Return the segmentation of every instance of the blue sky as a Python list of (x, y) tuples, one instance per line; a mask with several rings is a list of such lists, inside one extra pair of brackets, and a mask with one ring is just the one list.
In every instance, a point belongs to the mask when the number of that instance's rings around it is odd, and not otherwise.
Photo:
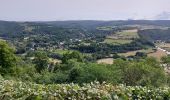
[[(123, 19), (121, 20), (128, 19), (152, 19), (156, 18), (157, 15), (161, 15), (162, 13), (165, 15), (169, 15), (170, 9), (170, 0), (0, 0), (0, 20), (24, 21), (45, 21), (66, 20), (118, 20)], [(165, 17), (160, 17), (163, 18), (167, 18)]]

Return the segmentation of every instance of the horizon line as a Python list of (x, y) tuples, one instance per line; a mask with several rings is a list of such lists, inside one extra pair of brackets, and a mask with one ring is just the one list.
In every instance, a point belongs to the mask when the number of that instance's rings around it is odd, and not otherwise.
[(90, 19), (92, 20), (87, 19), (87, 20), (86, 19), (80, 20), (81, 19), (74, 20), (76, 19), (70, 20), (72, 19), (66, 20), (1, 20), (0, 18), (0, 21), (13, 22), (58, 22), (56, 21), (61, 22), (65, 22), (72, 21), (102, 21), (106, 22), (113, 21), (170, 21), (170, 19), (158, 19), (160, 20), (152, 19), (127, 19), (113, 20), (98, 20)]

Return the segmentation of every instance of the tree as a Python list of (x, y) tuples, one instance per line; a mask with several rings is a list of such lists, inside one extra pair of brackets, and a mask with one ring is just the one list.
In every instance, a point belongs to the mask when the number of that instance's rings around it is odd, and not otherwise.
[(35, 65), (36, 70), (39, 72), (40, 72), (45, 69), (47, 68), (48, 64), (48, 58), (46, 54), (42, 52), (36, 52), (35, 57), (33, 62)]
[(168, 68), (170, 65), (170, 56), (165, 56), (161, 58), (161, 60), (165, 65), (166, 63)]
[(0, 72), (2, 75), (9, 74), (13, 74), (14, 73), (14, 69), (16, 66), (17, 57), (16, 57), (14, 53), (14, 49), (9, 46), (5, 41), (0, 41)]
[(94, 81), (98, 81), (102, 83), (104, 81), (113, 83), (117, 83), (120, 82), (122, 74), (118, 72), (121, 71), (115, 67), (117, 66), (107, 65), (101, 64), (91, 63), (87, 63), (75, 62), (74, 66), (69, 72), (68, 76), (69, 82), (80, 83), (80, 84), (85, 83), (93, 82)]
[(136, 56), (135, 54), (136, 57), (140, 57), (144, 58), (148, 56), (147, 55), (145, 52), (136, 52)]
[(160, 86), (164, 85), (164, 83), (166, 80), (166, 76), (164, 72), (164, 70), (156, 60), (152, 58), (146, 58), (146, 59), (139, 61), (140, 62), (136, 61), (131, 62), (125, 66), (127, 67), (126, 68), (123, 74), (124, 74), (124, 82), (128, 85), (134, 85), (151, 86)]
[(74, 52), (69, 53), (71, 52), (68, 52), (64, 54), (63, 55), (62, 59), (62, 63), (69, 63), (67, 62), (71, 59), (75, 59), (79, 62), (82, 62), (83, 60), (83, 56), (77, 51), (72, 51)]

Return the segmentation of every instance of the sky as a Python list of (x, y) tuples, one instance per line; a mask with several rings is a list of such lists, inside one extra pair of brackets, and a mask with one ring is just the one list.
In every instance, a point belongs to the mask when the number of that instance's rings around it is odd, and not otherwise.
[(47, 21), (66, 20), (116, 20), (137, 19), (170, 19), (170, 0), (0, 0), (0, 20), (17, 21)]

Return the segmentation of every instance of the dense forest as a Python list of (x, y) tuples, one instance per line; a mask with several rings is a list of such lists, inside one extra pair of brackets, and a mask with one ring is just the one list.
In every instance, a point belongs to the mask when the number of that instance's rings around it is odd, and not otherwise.
[(165, 41), (169, 41), (170, 39), (170, 29), (163, 30), (161, 29), (149, 29), (147, 30), (143, 30), (139, 31), (139, 34), (143, 37), (148, 39), (152, 41), (160, 40)]

